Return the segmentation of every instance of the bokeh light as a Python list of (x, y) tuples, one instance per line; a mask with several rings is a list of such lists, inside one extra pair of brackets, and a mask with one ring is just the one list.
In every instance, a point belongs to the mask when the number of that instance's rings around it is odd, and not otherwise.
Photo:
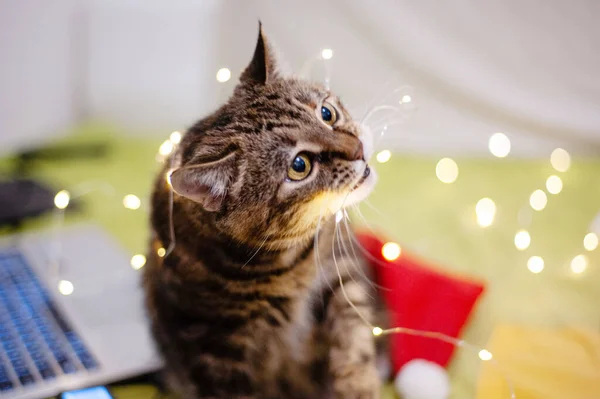
[(544, 267), (544, 261), (541, 257), (537, 256), (534, 256), (530, 257), (527, 263), (527, 267), (529, 271), (535, 274), (541, 273), (543, 271)]
[(412, 97), (410, 95), (406, 94), (402, 96), (401, 100), (401, 104), (406, 104), (412, 102)]
[(74, 287), (73, 283), (67, 280), (60, 280), (58, 284), (58, 289), (61, 294), (65, 296), (67, 296), (71, 295), (74, 291)]
[(128, 209), (132, 210), (136, 210), (140, 208), (141, 204), (141, 200), (136, 195), (132, 194), (127, 194), (123, 199), (123, 206)]
[(511, 143), (508, 137), (502, 133), (494, 133), (490, 138), (488, 144), (489, 149), (491, 153), (495, 156), (499, 158), (503, 158), (507, 156), (510, 152), (511, 148)]
[(175, 131), (171, 133), (169, 139), (173, 144), (179, 144), (181, 141), (182, 136), (180, 132), (179, 131)]
[(525, 230), (521, 230), (516, 233), (514, 240), (515, 245), (518, 250), (524, 250), (528, 248), (530, 246), (531, 240), (530, 234)]
[(64, 209), (69, 205), (70, 201), (70, 193), (66, 190), (61, 190), (56, 194), (54, 198), (54, 202), (55, 206), (59, 209)]
[(585, 235), (583, 242), (584, 244), (584, 248), (588, 251), (593, 251), (598, 247), (599, 243), (599, 238), (597, 234), (593, 232), (591, 232)]
[(489, 198), (484, 198), (479, 200), (477, 204), (475, 209), (477, 218), (477, 222), (479, 226), (484, 227), (488, 227), (493, 223), (495, 216), (496, 210), (496, 206), (493, 200)]
[(372, 332), (374, 336), (379, 336), (383, 333), (383, 329), (377, 326), (373, 328)]
[(222, 68), (218, 70), (216, 76), (216, 80), (221, 83), (227, 82), (231, 77), (231, 71), (227, 68)]
[(385, 259), (389, 261), (392, 261), (397, 259), (401, 254), (401, 248), (397, 243), (393, 242), (388, 242), (383, 245), (382, 250), (382, 254)]
[(321, 51), (321, 57), (326, 60), (328, 60), (332, 58), (333, 56), (333, 50), (328, 48), (326, 48)]
[(166, 253), (166, 252), (165, 248), (162, 247), (157, 250), (157, 255), (160, 257), (164, 257)]
[(578, 274), (580, 274), (584, 272), (587, 268), (588, 264), (588, 260), (586, 256), (584, 255), (578, 255), (573, 258), (571, 262), (570, 267), (573, 273)]
[(377, 152), (376, 158), (379, 163), (385, 163), (389, 161), (391, 157), (391, 152), (388, 150), (384, 150), (378, 153)]
[(550, 175), (546, 181), (546, 187), (548, 192), (555, 195), (560, 193), (561, 192), (563, 187), (563, 183), (560, 177), (555, 175)]
[(541, 190), (538, 189), (531, 194), (530, 199), (530, 204), (533, 209), (537, 211), (541, 211), (542, 210), (546, 207), (547, 203), (547, 196), (545, 192)]
[(450, 158), (443, 158), (437, 163), (436, 168), (436, 175), (438, 179), (444, 183), (448, 184), (452, 183), (457, 179), (459, 172), (458, 167), (455, 161)]
[(551, 157), (551, 163), (554, 169), (560, 172), (565, 172), (569, 169), (571, 162), (571, 158), (569, 153), (565, 150), (561, 148), (557, 148), (552, 152)]
[(146, 258), (144, 255), (140, 254), (136, 254), (131, 258), (131, 262), (130, 262), (133, 269), (138, 270), (142, 268), (146, 263)]
[(485, 349), (483, 349), (479, 351), (478, 355), (480, 359), (484, 361), (488, 361), (492, 359), (493, 356), (492, 353)]
[(166, 140), (160, 145), (159, 150), (159, 154), (163, 156), (165, 156), (170, 155), (174, 148), (174, 145), (172, 141), (170, 140)]

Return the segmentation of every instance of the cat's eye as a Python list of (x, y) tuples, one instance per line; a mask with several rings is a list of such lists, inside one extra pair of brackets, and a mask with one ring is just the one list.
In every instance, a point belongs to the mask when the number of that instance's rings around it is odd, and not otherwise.
[(321, 107), (321, 118), (327, 125), (332, 126), (334, 125), (337, 120), (337, 112), (334, 106), (327, 102), (324, 102)]
[(311, 160), (307, 154), (301, 153), (294, 158), (288, 170), (288, 177), (290, 180), (297, 181), (305, 179), (310, 173), (312, 168)]

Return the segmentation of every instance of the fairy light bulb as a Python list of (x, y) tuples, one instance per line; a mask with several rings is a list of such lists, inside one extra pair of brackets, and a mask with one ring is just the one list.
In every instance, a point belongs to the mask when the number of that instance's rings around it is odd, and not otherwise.
[(541, 211), (542, 210), (546, 207), (547, 203), (547, 196), (544, 191), (538, 189), (531, 194), (530, 199), (530, 204), (533, 209), (537, 211)]
[(379, 163), (385, 163), (389, 161), (391, 157), (391, 152), (388, 150), (384, 150), (378, 153), (377, 152), (376, 158)]
[(216, 80), (221, 83), (227, 82), (231, 77), (231, 71), (227, 68), (222, 68), (218, 70), (216, 76)]
[(330, 60), (333, 56), (333, 50), (328, 48), (326, 48), (321, 51), (321, 57), (326, 60)]
[(73, 283), (67, 280), (60, 280), (58, 284), (58, 289), (61, 294), (65, 296), (67, 296), (71, 295), (74, 291), (74, 287)]
[(495, 217), (496, 210), (496, 206), (493, 200), (489, 198), (481, 198), (476, 205), (476, 213), (477, 221), (478, 225), (482, 227), (486, 227), (490, 226), (493, 222)]
[(529, 271), (535, 274), (538, 274), (542, 272), (544, 268), (544, 261), (541, 257), (537, 256), (534, 256), (530, 257), (527, 263), (527, 267)]
[(517, 249), (521, 251), (526, 249), (530, 246), (531, 240), (530, 234), (525, 230), (521, 230), (516, 233), (514, 240), (515, 245)]
[(141, 204), (141, 200), (136, 195), (132, 194), (127, 194), (123, 199), (123, 206), (128, 209), (132, 210), (136, 210), (140, 208)]
[(455, 161), (450, 158), (443, 158), (437, 163), (436, 168), (436, 175), (439, 180), (444, 183), (448, 184), (453, 183), (457, 179), (459, 172), (458, 167)]
[(172, 152), (174, 148), (174, 143), (170, 140), (166, 140), (160, 145), (159, 150), (159, 154), (163, 156), (168, 156)]
[(61, 190), (56, 194), (54, 198), (54, 202), (55, 206), (59, 209), (64, 209), (69, 205), (70, 201), (70, 193), (66, 190)]
[(130, 263), (133, 269), (138, 270), (142, 268), (146, 263), (146, 258), (144, 255), (140, 254), (135, 254), (131, 259)]
[(479, 358), (483, 361), (490, 361), (493, 357), (492, 353), (489, 351), (485, 349), (483, 349), (478, 352), (478, 354)]
[(578, 274), (580, 274), (584, 272), (587, 268), (588, 264), (588, 260), (586, 256), (584, 255), (578, 255), (573, 258), (571, 262), (570, 267), (573, 273)]
[(165, 248), (161, 247), (162, 248), (158, 248), (157, 253), (158, 256), (162, 258), (163, 257), (165, 256), (166, 252)]
[(179, 131), (175, 131), (170, 134), (169, 139), (172, 143), (176, 145), (180, 143), (181, 141), (182, 136), (180, 132)]
[(382, 250), (382, 254), (385, 259), (389, 261), (392, 261), (397, 259), (401, 254), (401, 248), (397, 243), (393, 242), (388, 242), (383, 245)]
[(412, 97), (410, 95), (406, 94), (402, 96), (400, 103), (403, 104), (411, 103), (412, 101)]
[(599, 243), (599, 239), (597, 234), (593, 232), (589, 232), (591, 233), (586, 234), (583, 241), (584, 247), (587, 251), (593, 251), (598, 247)]
[(548, 177), (546, 181), (546, 188), (549, 193), (554, 195), (558, 194), (562, 191), (563, 185), (563, 183), (560, 177), (555, 175), (553, 175)]
[(551, 154), (551, 164), (556, 171), (562, 172), (566, 172), (569, 168), (571, 164), (571, 158), (569, 153), (565, 150), (561, 148), (556, 148)]
[(379, 336), (383, 333), (383, 329), (379, 327), (374, 327), (372, 330), (372, 334), (375, 336)]
[(488, 143), (488, 147), (491, 153), (495, 156), (499, 158), (503, 158), (507, 156), (510, 152), (511, 148), (511, 143), (509, 138), (505, 134), (501, 133), (494, 133), (490, 138)]

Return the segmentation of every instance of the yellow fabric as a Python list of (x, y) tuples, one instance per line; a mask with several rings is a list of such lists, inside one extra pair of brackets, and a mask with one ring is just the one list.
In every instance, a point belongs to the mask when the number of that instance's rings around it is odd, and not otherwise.
[[(513, 383), (517, 399), (600, 399), (600, 332), (582, 328), (547, 329), (502, 325), (494, 330), (488, 348), (494, 354), (494, 359), (505, 374)], [(477, 399), (510, 399), (510, 392), (503, 376), (491, 362), (484, 362), (477, 388)]]

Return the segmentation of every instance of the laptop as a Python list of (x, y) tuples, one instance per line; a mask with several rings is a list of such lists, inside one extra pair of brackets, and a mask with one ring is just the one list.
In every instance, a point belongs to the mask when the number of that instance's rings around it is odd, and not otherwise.
[(93, 225), (80, 225), (57, 230), (0, 237), (0, 399), (37, 399), (51, 397), (65, 391), (105, 384), (157, 371), (162, 365), (153, 344), (143, 306), (143, 297), (140, 284), (140, 271), (131, 268), (129, 255), (102, 229)]

